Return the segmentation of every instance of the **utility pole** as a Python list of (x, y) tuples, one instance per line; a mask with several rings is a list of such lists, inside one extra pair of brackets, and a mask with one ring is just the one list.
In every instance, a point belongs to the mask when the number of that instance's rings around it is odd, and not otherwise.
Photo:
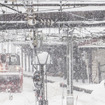
[(62, 0), (60, 0), (60, 12), (62, 12)]
[[(69, 33), (70, 35), (69, 30), (67, 30), (67, 105), (74, 105), (73, 92), (73, 35), (72, 37), (71, 35), (71, 40), (68, 38), (70, 38), (69, 35)], [(70, 34), (72, 35), (72, 33)]]
[(21, 65), (23, 69), (23, 48), (21, 46)]
[[(38, 5), (37, 7), (37, 13), (39, 10)], [(39, 2), (39, 0), (37, 0), (37, 5)]]
[(25, 71), (27, 71), (27, 66), (26, 61), (27, 63), (26, 58), (26, 49), (24, 53), (25, 53), (24, 61), (25, 63)]

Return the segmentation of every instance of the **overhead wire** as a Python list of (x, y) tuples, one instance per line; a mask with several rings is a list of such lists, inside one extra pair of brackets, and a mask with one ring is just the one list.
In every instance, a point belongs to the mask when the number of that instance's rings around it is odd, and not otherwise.
[[(72, 15), (83, 19), (91, 21), (85, 17), (81, 16), (71, 13), (68, 14), (72, 14)], [(12, 18), (11, 22), (13, 20)], [(14, 18), (15, 20), (15, 17)], [(58, 20), (59, 20), (59, 19), (58, 18)]]
[[(84, 19), (90, 21), (91, 20), (83, 16), (80, 16), (73, 13), (71, 13), (69, 12), (69, 14), (73, 15), (74, 16), (81, 18), (81, 19)], [(37, 12), (41, 12), (42, 11), (42, 12), (45, 12), (46, 10), (41, 10), (41, 11), (38, 11), (36, 12), (37, 13)], [(54, 11), (54, 9), (51, 9), (52, 12)], [(58, 9), (55, 9), (55, 10), (58, 10)], [(91, 21), (93, 21), (92, 19)], [(48, 9), (47, 9), (48, 10)]]
[[(7, 12), (7, 8), (11, 9), (19, 13), (15, 16), (17, 17), (13, 17), (10, 22), (9, 20), (8, 23), (9, 23), (14, 20), (14, 19), (18, 17), (18, 15), (22, 15), (22, 12), (20, 12), (17, 5), (17, 10), (8, 6), (4, 4), (0, 3), (0, 5), (4, 6), (5, 8), (6, 6), (6, 14)], [(7, 22), (3, 24), (2, 27), (5, 27), (7, 23)], [(15, 12), (14, 14), (16, 14)], [(17, 4), (17, 1), (16, 2)], [(2, 7), (1, 8), (2, 10)], [(6, 26), (6, 28), (7, 28), (7, 27)]]
[[(94, 19), (92, 19), (92, 20), (87, 18), (83, 16), (76, 15), (76, 14), (68, 12), (70, 13), (68, 14), (72, 14), (74, 16), (78, 17), (82, 19), (88, 20), (91, 21), (89, 20), (94, 21)], [(47, 10), (42, 10), (38, 12), (52, 11), (52, 12), (56, 10), (60, 10), (58, 9), (45, 9)], [(70, 8), (64, 8), (61, 10), (68, 9), (72, 9)], [(38, 5), (37, 8), (39, 10)], [(22, 4), (26, 6), (25, 7), (27, 6), (24, 4)], [(75, 6), (75, 1), (74, 4)], [(39, 0), (37, 0), (37, 1), (38, 1)], [(37, 12), (36, 11), (36, 13), (37, 13)]]
[(0, 5), (1, 5), (14, 11), (19, 13), (23, 13), (22, 12), (10, 7), (11, 6), (8, 6), (5, 4), (0, 3)]
[[(37, 11), (35, 11), (35, 13), (41, 13), (41, 12), (50, 12), (50, 11), (53, 12), (54, 10), (56, 13), (57, 11), (59, 12), (59, 9), (45, 9), (45, 10), (41, 10), (38, 8), (38, 6), (36, 7), (37, 8)], [(91, 20), (83, 16), (80, 16), (73, 13), (71, 13), (69, 12), (69, 14), (72, 14), (74, 16), (81, 18), (81, 19), (89, 20), (90, 21)], [(71, 9), (71, 8), (62, 8), (62, 11), (66, 9)], [(37, 0), (37, 3), (38, 3), (38, 0)], [(56, 12), (55, 10), (57, 10)], [(62, 5), (63, 5), (63, 4)], [(26, 5), (25, 5), (26, 6)], [(65, 12), (65, 11), (64, 11)]]

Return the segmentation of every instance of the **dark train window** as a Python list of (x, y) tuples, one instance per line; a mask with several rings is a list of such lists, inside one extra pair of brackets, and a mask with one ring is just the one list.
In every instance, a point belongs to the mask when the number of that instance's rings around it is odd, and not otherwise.
[(20, 65), (20, 59), (19, 55), (11, 55), (9, 58), (9, 65)]
[(1, 56), (1, 62), (4, 63), (6, 62), (6, 56), (7, 55), (3, 54)]

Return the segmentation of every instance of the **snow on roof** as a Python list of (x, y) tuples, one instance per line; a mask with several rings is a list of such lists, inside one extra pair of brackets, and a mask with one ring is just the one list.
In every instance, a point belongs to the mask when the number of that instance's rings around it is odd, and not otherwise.
[(0, 76), (3, 75), (20, 75), (20, 73), (16, 72), (0, 72)]
[(104, 43), (100, 45), (91, 45), (93, 44), (88, 45), (84, 45), (77, 47), (80, 48), (105, 48), (105, 43)]

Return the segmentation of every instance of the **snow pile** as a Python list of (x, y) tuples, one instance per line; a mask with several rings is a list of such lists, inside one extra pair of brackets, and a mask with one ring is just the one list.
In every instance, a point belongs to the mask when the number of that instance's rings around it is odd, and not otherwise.
[(105, 105), (105, 81), (103, 81), (100, 83), (101, 84), (97, 86), (92, 93), (91, 96), (92, 99), (97, 102), (97, 105)]
[[(83, 97), (80, 97), (80, 100), (82, 105), (105, 105), (105, 81), (103, 81), (99, 84), (97, 86), (95, 85), (92, 94), (90, 94), (90, 96), (87, 96), (87, 95), (83, 95)], [(84, 98), (83, 98), (84, 97)], [(81, 100), (82, 99), (82, 100)]]

